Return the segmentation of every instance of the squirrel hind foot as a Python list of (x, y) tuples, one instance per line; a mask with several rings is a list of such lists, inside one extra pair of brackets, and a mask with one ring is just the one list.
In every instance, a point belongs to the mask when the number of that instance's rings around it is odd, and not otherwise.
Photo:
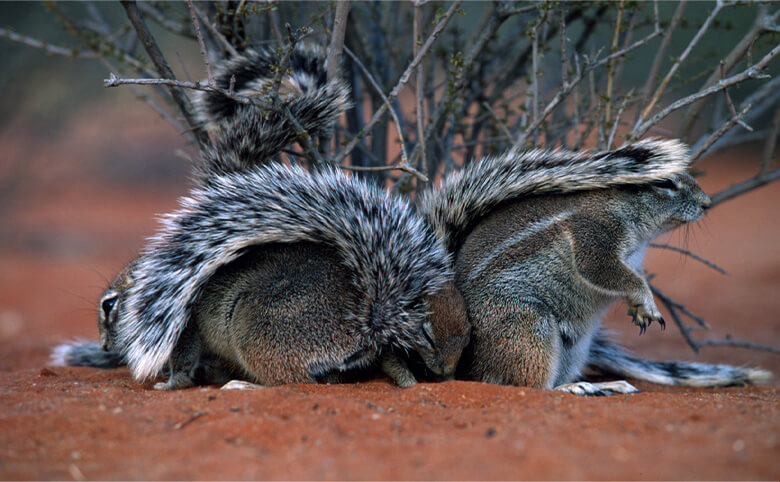
[(618, 381), (594, 383), (581, 381), (557, 386), (554, 390), (581, 396), (607, 396), (620, 394), (639, 393), (638, 389), (624, 380)]

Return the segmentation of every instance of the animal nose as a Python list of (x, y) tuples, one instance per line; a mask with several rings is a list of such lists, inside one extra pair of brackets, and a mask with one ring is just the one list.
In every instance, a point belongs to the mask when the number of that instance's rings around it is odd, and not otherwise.
[(707, 209), (711, 206), (712, 202), (710, 197), (706, 194), (702, 193), (702, 197), (700, 201), (700, 203), (703, 209)]

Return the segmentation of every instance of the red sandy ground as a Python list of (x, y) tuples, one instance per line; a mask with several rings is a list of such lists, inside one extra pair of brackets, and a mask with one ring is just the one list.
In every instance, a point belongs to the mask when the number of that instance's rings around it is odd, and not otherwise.
[[(116, 152), (146, 144), (163, 144), (176, 136), (151, 120), (132, 132), (121, 126), (138, 125), (129, 113), (121, 120), (102, 119), (72, 123), (52, 141), (40, 144), (15, 125), (0, 134), (5, 176), (15, 158), (31, 165), (15, 203), (4, 210), (0, 234), (0, 479), (433, 479), (780, 479), (780, 454), (777, 386), (721, 389), (678, 389), (637, 382), (642, 394), (601, 398), (583, 398), (554, 392), (463, 382), (423, 384), (402, 391), (384, 380), (352, 385), (286, 386), (243, 392), (206, 387), (166, 393), (152, 391), (133, 381), (126, 370), (47, 367), (47, 354), (56, 343), (76, 337), (96, 338), (94, 306), (105, 281), (132, 257), (155, 227), (154, 215), (173, 209), (186, 186), (130, 184), (103, 179), (98, 161), (109, 147)], [(780, 344), (780, 222), (780, 183), (715, 208), (706, 219), (685, 233), (667, 235), (666, 242), (687, 247), (725, 267), (731, 275), (724, 277), (679, 254), (652, 249), (646, 265), (662, 289), (708, 320), (712, 338), (733, 337), (768, 344)], [(655, 326), (641, 339), (619, 305), (607, 315), (608, 323), (627, 347), (648, 358), (693, 360), (760, 366), (780, 374), (780, 357), (763, 352), (726, 348), (705, 348), (697, 357), (685, 344), (673, 324), (663, 333)], [(703, 187), (710, 193), (750, 176), (758, 161), (752, 152), (738, 152), (703, 163)], [(102, 128), (123, 132), (115, 133), (99, 135)]]

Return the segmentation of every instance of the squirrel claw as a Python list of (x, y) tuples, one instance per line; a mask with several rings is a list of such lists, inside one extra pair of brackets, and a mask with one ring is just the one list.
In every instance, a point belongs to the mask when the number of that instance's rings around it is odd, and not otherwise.
[(663, 317), (660, 317), (658, 321), (662, 331), (664, 331), (666, 326), (665, 319), (664, 321)]

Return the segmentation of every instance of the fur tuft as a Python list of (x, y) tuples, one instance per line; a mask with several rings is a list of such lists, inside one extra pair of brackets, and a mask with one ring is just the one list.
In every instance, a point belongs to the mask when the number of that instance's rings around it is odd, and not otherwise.
[(54, 348), (50, 357), (50, 364), (54, 366), (81, 366), (108, 369), (127, 365), (127, 363), (122, 355), (116, 353), (103, 351), (98, 343), (82, 341), (75, 341), (62, 344)]
[(658, 384), (697, 387), (714, 387), (768, 384), (772, 377), (772, 373), (762, 369), (746, 368), (723, 365), (679, 361), (665, 362), (655, 362), (633, 358), (624, 351), (601, 331), (594, 339), (591, 348), (588, 363), (588, 367), (600, 373), (647, 381)]
[(190, 316), (190, 311), (202, 287), (218, 268), (237, 258), (245, 247), (267, 243), (316, 242), (333, 247), (340, 253), (346, 266), (356, 273), (354, 288), (365, 295), (364, 303), (349, 318), (370, 345), (378, 346), (394, 343), (407, 348), (425, 341), (416, 339), (428, 309), (426, 298), (451, 279), (450, 260), (429, 228), (405, 200), (390, 196), (386, 191), (329, 168), (312, 175), (298, 167), (270, 164), (241, 172), (217, 176), (182, 200), (180, 210), (164, 217), (162, 230), (152, 239), (140, 258), (134, 272), (136, 279), (125, 300), (126, 309), (118, 323), (119, 342), (137, 379), (144, 379), (157, 374), (169, 357)]
[[(221, 94), (210, 92), (197, 92), (196, 103), (199, 120), (216, 133), (216, 140), (204, 154), (199, 176), (205, 180), (219, 174), (239, 171), (267, 162), (285, 146), (297, 139), (296, 131), (283, 112), (272, 108), (265, 109), (259, 106), (242, 104)], [(289, 70), (281, 79), (279, 94), (286, 106), (308, 134), (313, 138), (332, 135), (332, 127), (342, 113), (350, 106), (349, 89), (343, 82), (336, 80), (327, 83), (324, 51), (317, 45), (298, 44), (291, 54), (289, 61)], [(271, 50), (248, 50), (242, 56), (231, 59), (217, 69), (214, 79), (217, 86), (224, 89), (230, 89), (231, 78), (235, 79), (234, 90), (237, 94), (259, 98), (269, 98), (269, 89), (273, 88), (275, 69), (282, 60)]]
[(535, 150), (523, 152), (511, 151), (501, 157), (487, 157), (448, 177), (439, 189), (432, 188), (423, 193), (419, 208), (450, 252), (455, 252), (465, 236), (477, 221), (501, 203), (524, 196), (560, 193), (597, 189), (626, 184), (641, 184), (668, 177), (686, 170), (690, 163), (686, 146), (677, 140), (656, 140), (651, 139), (625, 145), (615, 150), (599, 152), (583, 151), (578, 152)]

